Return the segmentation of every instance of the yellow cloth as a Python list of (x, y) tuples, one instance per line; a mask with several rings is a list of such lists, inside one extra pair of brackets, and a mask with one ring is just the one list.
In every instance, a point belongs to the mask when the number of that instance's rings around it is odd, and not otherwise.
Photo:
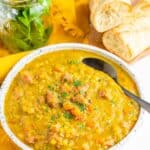
[(16, 62), (22, 58), (24, 56), (30, 52), (25, 52), (16, 54), (12, 55), (8, 55), (10, 56), (0, 58), (0, 84), (4, 78), (9, 71), (12, 67), (15, 63), (16, 65)]
[(0, 57), (5, 56), (7, 56), (9, 54), (8, 50), (5, 49), (0, 47)]

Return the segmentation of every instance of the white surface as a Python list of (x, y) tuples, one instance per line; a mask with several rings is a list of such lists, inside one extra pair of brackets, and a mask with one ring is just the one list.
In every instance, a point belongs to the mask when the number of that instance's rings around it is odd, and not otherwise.
[[(131, 64), (130, 66), (133, 71), (138, 79), (139, 79), (141, 87), (142, 87), (145, 98), (145, 100), (149, 101), (150, 103), (150, 55), (140, 60), (135, 63)], [(123, 150), (150, 150), (150, 114), (146, 113), (145, 114), (143, 124), (141, 128), (137, 133), (137, 134), (134, 139), (128, 143)]]

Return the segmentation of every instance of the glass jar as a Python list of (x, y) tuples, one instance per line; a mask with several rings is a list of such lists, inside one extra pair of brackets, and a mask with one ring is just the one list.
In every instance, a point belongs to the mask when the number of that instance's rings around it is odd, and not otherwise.
[(0, 39), (5, 46), (9, 49), (14, 52), (20, 51), (24, 51), (34, 49), (42, 46), (46, 43), (51, 32), (51, 27), (50, 20), (48, 20), (48, 16), (50, 15), (50, 10), (51, 0), (1, 0), (0, 3)]

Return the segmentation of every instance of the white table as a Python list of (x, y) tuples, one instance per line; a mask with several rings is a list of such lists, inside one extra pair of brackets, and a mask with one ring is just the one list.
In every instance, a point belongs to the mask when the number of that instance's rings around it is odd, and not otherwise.
[[(150, 115), (146, 112), (144, 117), (143, 124), (136, 134), (136, 136), (132, 139), (130, 140), (128, 144), (126, 144), (122, 150), (150, 150)], [(139, 79), (141, 87), (142, 87), (145, 99), (150, 102), (150, 55), (130, 65), (131, 68), (135, 74), (138, 79)]]

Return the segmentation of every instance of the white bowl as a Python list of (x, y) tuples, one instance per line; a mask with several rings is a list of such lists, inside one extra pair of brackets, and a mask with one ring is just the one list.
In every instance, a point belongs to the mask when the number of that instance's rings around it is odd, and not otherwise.
[[(62, 44), (58, 44), (45, 47), (38, 49), (30, 54), (26, 56), (17, 63), (9, 73), (5, 79), (1, 87), (0, 94), (0, 112), (1, 118), (0, 116), (2, 126), (5, 131), (13, 142), (19, 146), (22, 149), (28, 150), (33, 148), (31, 148), (18, 139), (8, 126), (4, 112), (5, 97), (9, 88), (11, 83), (18, 73), (18, 72), (24, 68), (24, 66), (36, 58), (44, 54), (49, 53), (54, 51), (67, 50), (73, 49), (76, 50), (82, 50), (98, 54), (113, 61), (126, 71), (135, 82), (141, 97), (143, 97), (142, 92), (140, 88), (137, 80), (134, 75), (129, 68), (129, 67), (126, 63), (116, 56), (102, 49), (96, 47), (83, 44), (71, 43), (66, 43)], [(117, 144), (112, 147), (111, 149), (115, 150), (118, 149), (122, 149), (123, 145), (130, 139), (134, 136), (136, 136), (136, 132), (141, 125), (143, 118), (144, 113), (143, 109), (140, 109), (140, 113), (137, 121), (135, 125), (128, 135), (121, 141)]]

